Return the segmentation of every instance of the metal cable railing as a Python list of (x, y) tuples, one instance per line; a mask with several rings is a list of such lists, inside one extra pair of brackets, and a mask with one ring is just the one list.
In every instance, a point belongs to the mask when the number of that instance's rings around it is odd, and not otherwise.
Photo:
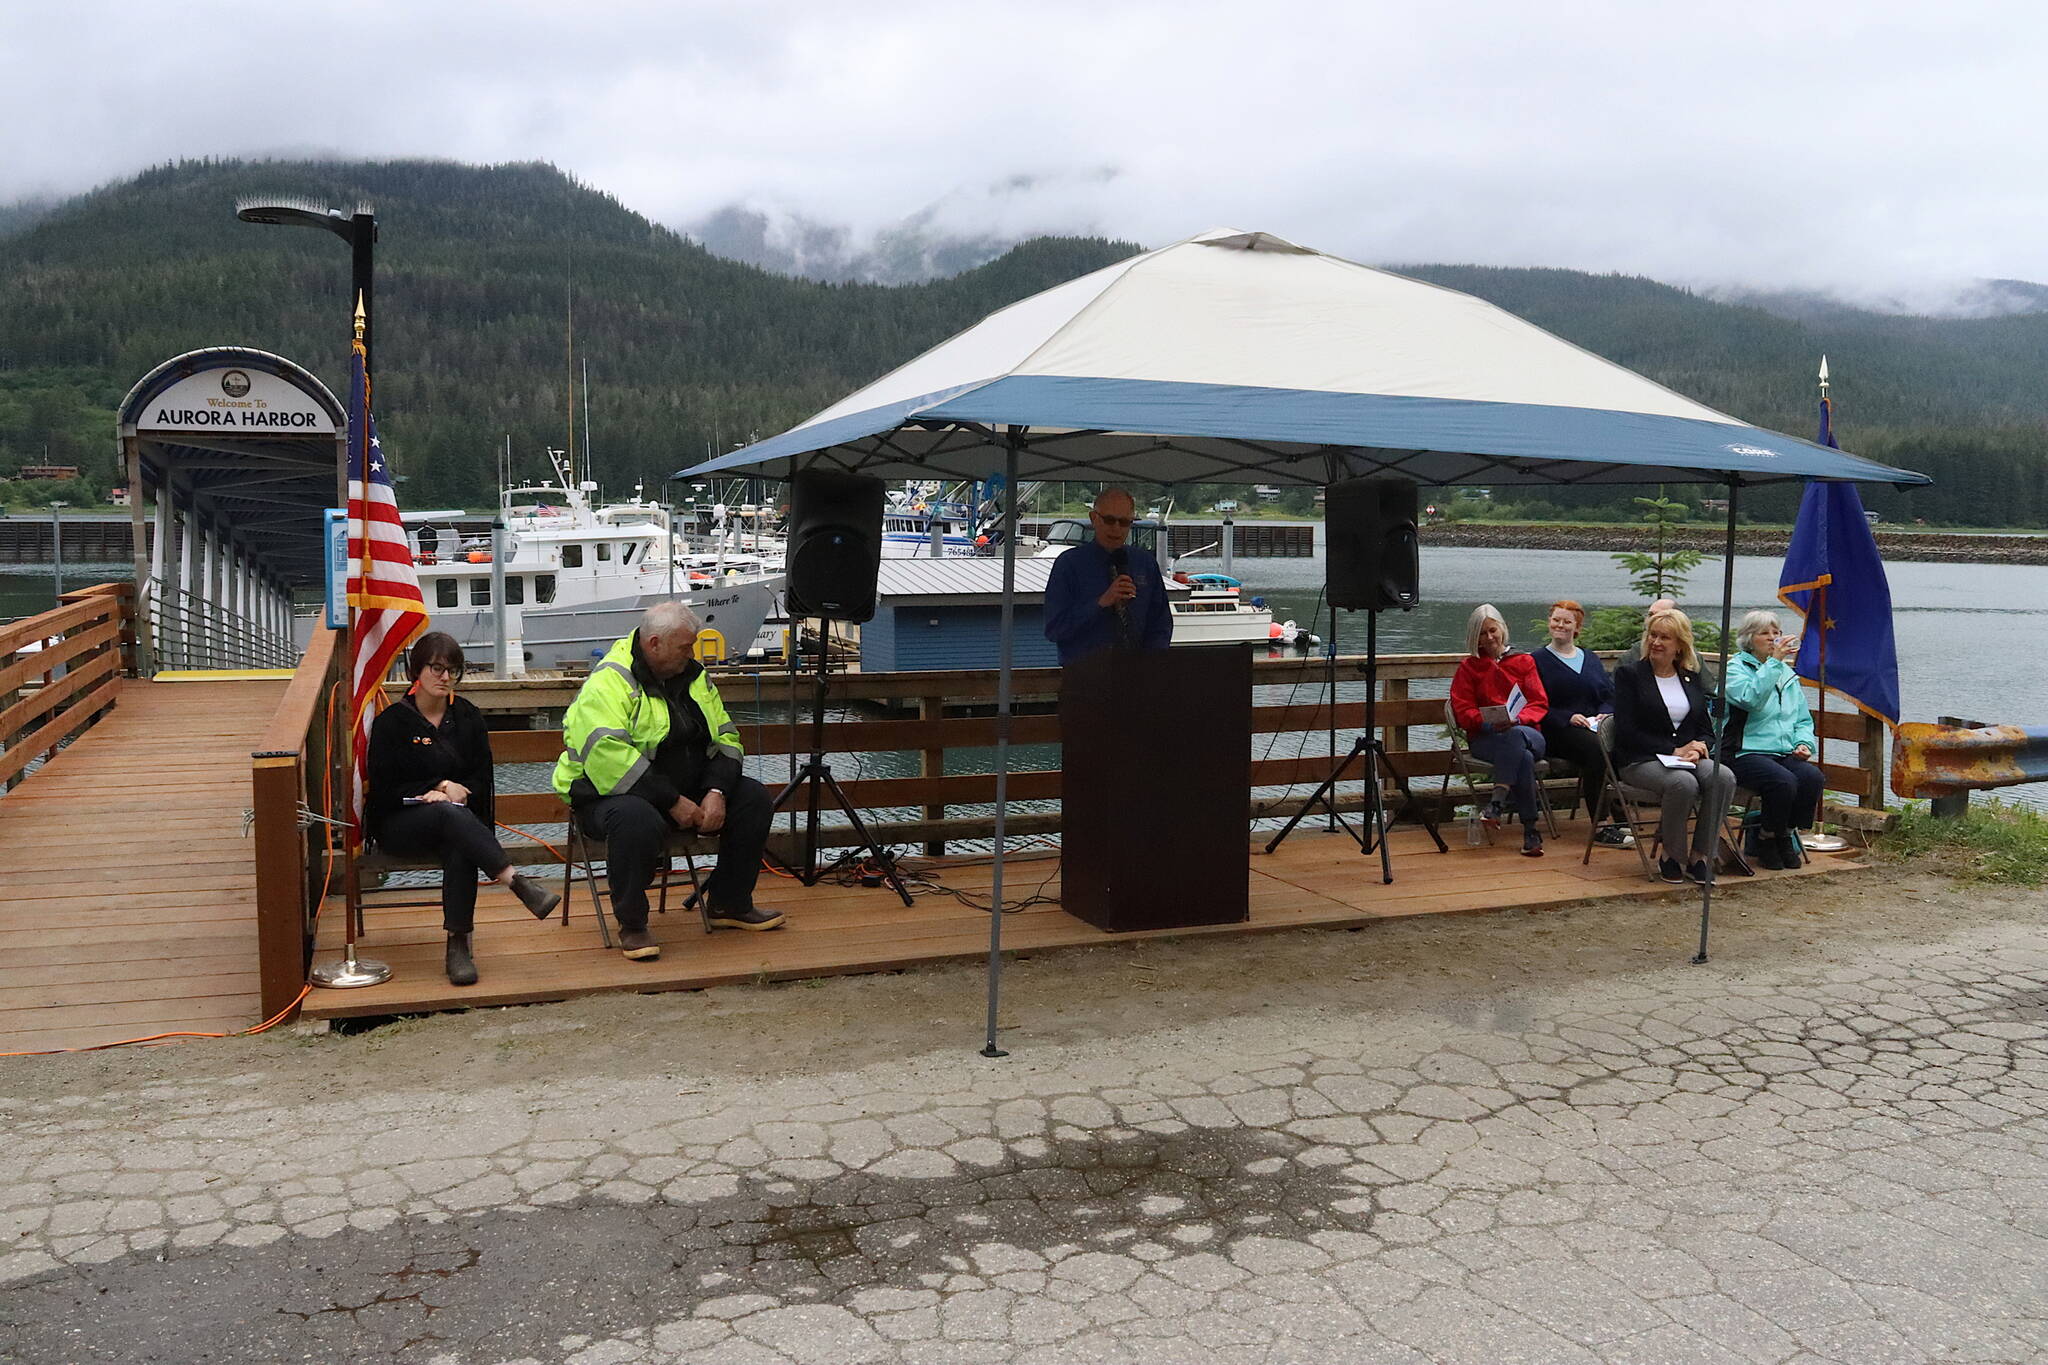
[(290, 668), (297, 666), (299, 651), (291, 639), (231, 611), (224, 605), (182, 590), (166, 596), (157, 581), (151, 580), (142, 608), (150, 627), (142, 670), (151, 673), (169, 669)]

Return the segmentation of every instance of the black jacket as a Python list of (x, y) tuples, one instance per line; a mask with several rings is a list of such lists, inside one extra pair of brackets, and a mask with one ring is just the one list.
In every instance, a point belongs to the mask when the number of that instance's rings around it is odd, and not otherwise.
[(1660, 754), (1672, 754), (1682, 745), (1696, 740), (1713, 745), (1712, 725), (1708, 710), (1709, 699), (1696, 672), (1679, 668), (1679, 676), (1691, 708), (1684, 720), (1674, 727), (1650, 664), (1646, 659), (1618, 666), (1614, 676), (1614, 710), (1613, 759), (1617, 771)]
[(473, 704), (458, 696), (451, 699), (441, 727), (432, 726), (418, 710), (414, 696), (409, 694), (382, 710), (373, 724), (368, 745), (365, 821), (373, 840), (384, 819), (402, 807), (404, 798), (423, 794), (444, 780), (452, 780), (469, 789), (468, 808), (488, 824), (495, 818), (493, 760), (483, 716)]

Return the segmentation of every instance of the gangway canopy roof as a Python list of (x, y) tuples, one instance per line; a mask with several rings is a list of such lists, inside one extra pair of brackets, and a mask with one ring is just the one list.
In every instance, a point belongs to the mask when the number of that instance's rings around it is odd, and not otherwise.
[(346, 424), (345, 408), (319, 379), (291, 360), (263, 351), (238, 347), (209, 347), (185, 353), (157, 366), (128, 392), (117, 413), (120, 438), (139, 452), (143, 484), (159, 489), (174, 485), (179, 505), (203, 504), (216, 523), (230, 530), (258, 562), (294, 587), (319, 583), (322, 576), (322, 509), (340, 505)]
[(1747, 424), (1691, 400), (1469, 295), (1341, 259), (1261, 232), (1218, 229), (1117, 263), (1004, 308), (777, 437), (678, 472), (680, 478), (742, 470), (781, 478), (813, 465), (891, 478), (986, 477), (1003, 469), (1006, 428), (1017, 428), (1019, 479), (1317, 484), (1359, 475), (1395, 474), (1433, 485), (1700, 482), (1755, 484), (1811, 479), (1920, 485), (1927, 477)]

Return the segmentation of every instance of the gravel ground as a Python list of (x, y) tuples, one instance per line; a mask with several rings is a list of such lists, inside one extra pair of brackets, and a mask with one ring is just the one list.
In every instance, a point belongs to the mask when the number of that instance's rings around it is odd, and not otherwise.
[(0, 1063), (0, 1359), (15, 1361), (773, 1362), (1333, 1361), (1407, 1362), (2036, 1361), (2048, 1356), (2048, 954), (2040, 895), (1882, 871), (1825, 882), (1736, 887), (1718, 901), (1715, 960), (1688, 966), (1694, 919), (1667, 905), (1600, 906), (1231, 940), (1138, 944), (1029, 958), (1010, 974), (1002, 1061), (978, 1056), (982, 979), (966, 968), (446, 1015), (349, 1036), (304, 1034)]

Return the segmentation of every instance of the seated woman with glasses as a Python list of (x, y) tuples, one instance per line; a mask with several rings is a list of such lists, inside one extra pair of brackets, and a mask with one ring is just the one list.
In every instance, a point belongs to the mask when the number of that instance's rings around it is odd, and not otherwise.
[(1727, 681), (1729, 720), (1723, 735), (1722, 753), (1742, 785), (1757, 793), (1761, 803), (1758, 859), (1767, 870), (1797, 869), (1805, 858), (1797, 831), (1813, 826), (1824, 786), (1823, 772), (1813, 763), (1817, 734), (1800, 679), (1791, 662), (1798, 656), (1799, 636), (1784, 634), (1776, 614), (1758, 609), (1744, 616), (1737, 633), (1738, 651), (1731, 660)]
[(408, 659), (412, 687), (404, 697), (380, 711), (369, 735), (365, 821), (370, 839), (386, 852), (402, 857), (439, 858), (443, 869), (442, 906), (447, 941), (445, 967), (451, 985), (471, 985), (478, 979), (470, 947), (479, 872), (508, 888), (533, 915), (544, 919), (559, 903), (559, 896), (512, 868), (510, 859), (493, 835), (493, 760), (481, 712), (454, 690), (464, 673), (464, 655), (452, 635), (430, 631), (413, 646)]
[(1504, 795), (1512, 798), (1523, 827), (1523, 855), (1543, 857), (1535, 767), (1547, 754), (1540, 728), (1550, 703), (1532, 657), (1510, 651), (1505, 621), (1493, 604), (1481, 604), (1468, 617), (1468, 654), (1454, 673), (1450, 690), (1452, 714), (1467, 735), (1472, 756), (1492, 765), (1497, 788), (1482, 818), (1490, 827), (1500, 823)]

